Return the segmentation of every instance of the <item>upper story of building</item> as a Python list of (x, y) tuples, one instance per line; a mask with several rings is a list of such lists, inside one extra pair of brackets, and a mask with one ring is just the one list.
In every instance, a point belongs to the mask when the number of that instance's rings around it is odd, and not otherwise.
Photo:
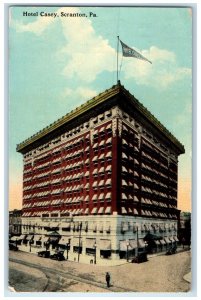
[(178, 155), (184, 153), (184, 148), (180, 143), (143, 105), (122, 86), (120, 82), (79, 107), (17, 146), (17, 151), (23, 154), (24, 160), (23, 189), (23, 216), (56, 216), (92, 214), (123, 214), (161, 218), (178, 218), (177, 201), (177, 181)]

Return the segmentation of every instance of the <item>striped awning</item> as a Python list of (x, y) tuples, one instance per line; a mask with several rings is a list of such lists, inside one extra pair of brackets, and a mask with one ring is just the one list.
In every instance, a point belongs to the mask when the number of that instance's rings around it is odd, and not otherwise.
[(104, 211), (104, 207), (100, 207), (98, 211), (98, 214), (102, 214)]
[(167, 244), (170, 243), (171, 243), (171, 241), (168, 237), (164, 237), (164, 239)]
[(120, 242), (119, 249), (121, 251), (127, 251), (127, 248), (129, 250), (133, 249), (132, 248), (129, 242), (129, 241), (124, 240), (122, 241), (118, 241)]
[(106, 213), (111, 213), (111, 207), (109, 206), (107, 207), (106, 208), (105, 213), (108, 214)]
[(140, 248), (144, 248), (145, 247), (145, 243), (143, 239), (139, 239), (138, 242), (138, 247)]
[(94, 248), (94, 246), (96, 242), (95, 238), (86, 238), (86, 248)]
[(136, 249), (137, 247), (137, 240), (129, 240), (129, 243), (132, 249)]
[(79, 245), (82, 246), (82, 238), (76, 237), (74, 237), (73, 240), (73, 246), (77, 246), (78, 248)]
[(165, 245), (166, 243), (163, 239), (159, 241), (161, 242), (160, 243), (161, 245)]
[(14, 236), (10, 238), (10, 241), (15, 241), (19, 240), (19, 237), (18, 236)]
[(111, 241), (106, 239), (101, 239), (99, 243), (99, 246), (100, 250), (111, 250)]
[(34, 240), (37, 241), (41, 241), (42, 237), (41, 235), (36, 235), (35, 237), (34, 235)]
[(26, 241), (27, 240), (29, 241), (33, 239), (34, 235), (29, 235), (26, 237)]
[(20, 235), (19, 239), (24, 240), (26, 238), (26, 234), (21, 234), (23, 235)]

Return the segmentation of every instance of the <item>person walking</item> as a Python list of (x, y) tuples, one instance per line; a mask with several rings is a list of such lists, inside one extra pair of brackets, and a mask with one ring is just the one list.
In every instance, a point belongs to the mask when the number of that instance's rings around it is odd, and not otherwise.
[(106, 281), (108, 289), (110, 286), (110, 278), (111, 280), (110, 275), (107, 271), (106, 273)]

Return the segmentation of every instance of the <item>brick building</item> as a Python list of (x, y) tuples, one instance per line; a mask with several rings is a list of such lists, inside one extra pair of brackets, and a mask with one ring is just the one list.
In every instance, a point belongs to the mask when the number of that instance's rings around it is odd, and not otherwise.
[(136, 254), (137, 249), (146, 247), (143, 239), (149, 232), (160, 238), (155, 245), (161, 249), (171, 243), (177, 241), (177, 224), (180, 212), (177, 208), (177, 186), (178, 156), (184, 152), (184, 147), (145, 107), (119, 83), (93, 98), (26, 140), (17, 146), (17, 151), (23, 155), (24, 166), (23, 175), (23, 202), (22, 231), (35, 243), (39, 242), (42, 246), (48, 241), (54, 245), (55, 241), (68, 248), (69, 255), (78, 253), (78, 258), (95, 255), (97, 259), (112, 258), (116, 259)]

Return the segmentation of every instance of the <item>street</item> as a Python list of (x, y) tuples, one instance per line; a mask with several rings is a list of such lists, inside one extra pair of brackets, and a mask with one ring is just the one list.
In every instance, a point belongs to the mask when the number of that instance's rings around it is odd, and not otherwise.
[[(113, 266), (88, 265), (70, 261), (57, 261), (46, 258), (42, 258), (32, 254), (19, 251), (18, 252), (10, 251), (9, 256), (9, 284), (18, 292), (99, 292), (97, 293), (111, 292), (186, 292), (190, 290), (190, 283), (184, 280), (183, 276), (190, 272), (190, 266), (191, 256), (190, 251), (181, 252), (170, 256), (162, 255), (148, 257), (148, 262), (139, 264), (129, 263)], [(109, 272), (111, 276), (111, 287), (106, 288), (105, 276), (105, 272)]]

